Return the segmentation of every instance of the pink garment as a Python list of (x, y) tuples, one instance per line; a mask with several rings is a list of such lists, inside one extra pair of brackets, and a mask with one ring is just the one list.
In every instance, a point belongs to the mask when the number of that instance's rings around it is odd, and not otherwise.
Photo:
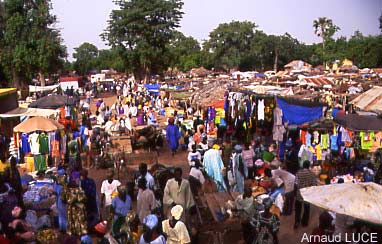
[(251, 149), (247, 150), (243, 150), (242, 153), (243, 159), (247, 166), (248, 167), (253, 167), (253, 159), (255, 156), (255, 154), (253, 150)]

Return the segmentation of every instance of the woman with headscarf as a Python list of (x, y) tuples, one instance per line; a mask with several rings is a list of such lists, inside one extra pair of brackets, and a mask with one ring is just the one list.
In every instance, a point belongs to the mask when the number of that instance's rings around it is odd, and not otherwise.
[(147, 216), (143, 219), (143, 233), (140, 238), (139, 244), (166, 244), (166, 240), (159, 227), (157, 215), (152, 214)]
[(273, 202), (271, 198), (265, 198), (263, 201), (264, 211), (260, 212), (256, 217), (252, 219), (251, 223), (255, 228), (257, 233), (254, 244), (277, 244), (278, 242), (277, 234), (279, 230), (280, 225), (280, 221), (277, 215), (270, 212)]
[(181, 137), (178, 126), (174, 124), (174, 118), (170, 118), (168, 121), (168, 125), (166, 129), (166, 139), (169, 144), (171, 152), (173, 157), (179, 145), (179, 138)]
[(183, 212), (183, 207), (180, 205), (175, 205), (171, 210), (171, 218), (167, 219), (162, 222), (162, 227), (163, 231), (167, 236), (167, 244), (184, 244), (189, 243), (191, 242), (189, 234), (186, 225), (181, 221), (180, 220), (182, 216)]

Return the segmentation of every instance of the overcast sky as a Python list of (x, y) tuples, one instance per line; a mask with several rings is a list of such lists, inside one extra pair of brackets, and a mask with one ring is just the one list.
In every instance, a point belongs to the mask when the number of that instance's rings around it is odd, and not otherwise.
[[(378, 19), (382, 12), (382, 0), (318, 0), (314, 1), (308, 0), (184, 0), (183, 12), (185, 13), (181, 22), (181, 31), (188, 36), (192, 36), (200, 41), (208, 38), (209, 32), (216, 28), (220, 23), (229, 22), (236, 20), (242, 21), (246, 20), (255, 22), (259, 28), (269, 34), (282, 34), (287, 32), (297, 39), (306, 43), (312, 43), (321, 41), (313, 32), (312, 22), (319, 17), (331, 18), (335, 24), (341, 28), (337, 36), (345, 36), (350, 37), (357, 29), (366, 35), (372, 35), (380, 33)], [(68, 48), (70, 59), (74, 48), (85, 42), (91, 42), (101, 49), (108, 48), (98, 35), (106, 28), (110, 13), (115, 6), (111, 0), (52, 0), (53, 6), (53, 12), (57, 17), (59, 22), (56, 27), (60, 29), (65, 44)]]

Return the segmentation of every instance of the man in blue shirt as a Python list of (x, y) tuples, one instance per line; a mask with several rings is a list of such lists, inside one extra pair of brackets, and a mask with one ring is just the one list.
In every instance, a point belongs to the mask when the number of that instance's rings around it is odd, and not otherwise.
[(114, 219), (123, 218), (125, 218), (127, 214), (131, 209), (132, 205), (130, 196), (127, 194), (127, 190), (125, 186), (120, 186), (117, 188), (118, 192), (118, 196), (112, 199), (112, 212), (114, 215)]

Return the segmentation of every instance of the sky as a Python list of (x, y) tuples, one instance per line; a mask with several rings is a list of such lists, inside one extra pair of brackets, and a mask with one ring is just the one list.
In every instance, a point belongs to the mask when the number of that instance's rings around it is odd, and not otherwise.
[[(258, 27), (266, 33), (280, 35), (287, 32), (299, 40), (309, 44), (321, 41), (315, 34), (312, 26), (313, 20), (319, 17), (326, 17), (332, 19), (334, 23), (342, 29), (335, 35), (350, 37), (357, 29), (365, 35), (374, 35), (380, 33), (378, 19), (382, 12), (382, 0), (264, 0), (183, 0), (184, 4), (182, 9), (184, 13), (180, 30), (187, 36), (192, 36), (200, 42), (207, 39), (210, 32), (220, 24), (233, 21), (254, 21)], [(64, 43), (68, 48), (69, 57), (71, 61), (73, 50), (84, 42), (92, 43), (100, 49), (108, 48), (99, 35), (105, 30), (111, 11), (116, 8), (112, 0), (52, 0), (53, 8), (52, 12), (57, 16), (58, 22), (55, 27), (60, 29)]]

